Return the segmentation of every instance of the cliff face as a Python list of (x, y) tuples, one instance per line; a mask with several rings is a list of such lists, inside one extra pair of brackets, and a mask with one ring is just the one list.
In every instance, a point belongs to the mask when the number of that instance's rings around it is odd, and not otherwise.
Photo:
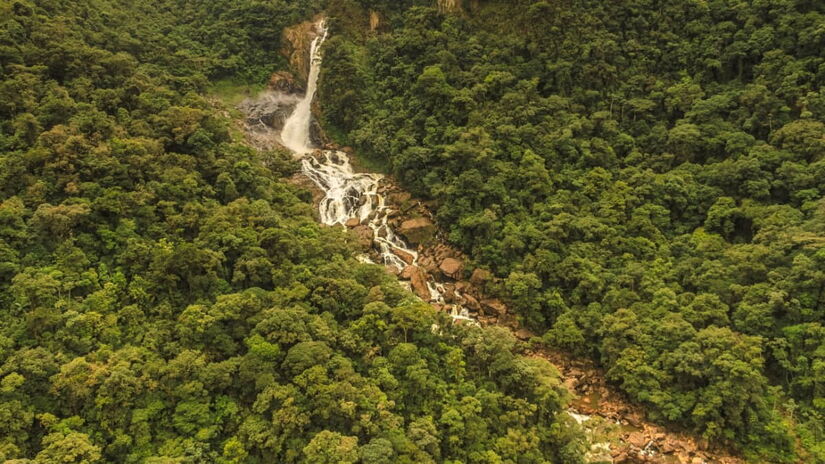
[(308, 76), (310, 65), (310, 48), (312, 40), (318, 35), (317, 24), (319, 17), (315, 19), (294, 25), (285, 29), (282, 34), (282, 45), (281, 54), (288, 59), (291, 68), (301, 81), (305, 82)]

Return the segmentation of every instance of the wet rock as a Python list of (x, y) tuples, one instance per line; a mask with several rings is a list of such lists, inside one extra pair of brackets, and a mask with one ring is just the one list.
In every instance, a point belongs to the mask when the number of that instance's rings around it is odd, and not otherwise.
[(430, 297), (430, 292), (427, 286), (427, 275), (425, 271), (417, 266), (409, 265), (404, 268), (401, 274), (401, 278), (409, 279), (411, 284), (412, 289), (415, 294), (425, 301), (429, 301)]
[(428, 219), (423, 217), (405, 220), (399, 227), (399, 233), (405, 237), (407, 241), (413, 244), (431, 243), (435, 235), (436, 229), (435, 225)]
[(496, 299), (486, 299), (481, 301), (481, 305), (483, 310), (486, 314), (493, 315), (502, 316), (507, 313), (507, 308), (500, 300)]
[(281, 42), (282, 45), (281, 54), (288, 59), (291, 68), (297, 72), (302, 80), (306, 80), (310, 69), (310, 44), (318, 34), (314, 21), (307, 21), (284, 29)]
[(350, 218), (345, 222), (346, 227), (353, 228), (359, 225), (360, 225), (360, 220), (357, 218)]
[(456, 279), (460, 278), (461, 273), (463, 266), (459, 260), (449, 257), (442, 260), (439, 266), (440, 271), (445, 275), (451, 278)]
[(419, 265), (426, 270), (429, 274), (437, 274), (439, 271), (438, 267), (435, 262), (430, 256), (424, 256), (419, 259)]
[(455, 285), (448, 283), (443, 285), (442, 295), (446, 303), (457, 303), (458, 299), (455, 290)]
[(414, 259), (413, 255), (403, 250), (395, 248), (392, 248), (392, 252), (408, 265), (414, 264), (413, 263)]
[(470, 282), (474, 285), (479, 287), (483, 287), (486, 283), (492, 280), (492, 275), (490, 271), (480, 268), (476, 268), (473, 272), (470, 278)]

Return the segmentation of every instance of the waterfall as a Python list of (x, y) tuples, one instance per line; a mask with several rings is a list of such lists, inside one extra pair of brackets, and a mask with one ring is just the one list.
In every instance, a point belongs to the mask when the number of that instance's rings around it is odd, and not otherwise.
[[(372, 243), (381, 263), (399, 272), (409, 265), (418, 266), (418, 252), (410, 247), (393, 229), (389, 221), (391, 210), (385, 203), (385, 197), (378, 191), (383, 175), (371, 173), (356, 173), (351, 166), (347, 153), (341, 151), (316, 149), (310, 140), (311, 104), (316, 90), (321, 62), (320, 47), (328, 35), (323, 19), (318, 25), (319, 34), (311, 43), (311, 62), (306, 92), (286, 121), (281, 132), (281, 139), (286, 147), (301, 157), (302, 172), (324, 191), (324, 195), (319, 204), (319, 214), (321, 222), (327, 225), (344, 225), (356, 221), (358, 227), (368, 227), (372, 232)], [(425, 283), (430, 302), (445, 304), (443, 294), (444, 286), (431, 278)], [(454, 306), (451, 313), (453, 320), (477, 324), (469, 315), (466, 308)], [(368, 256), (361, 256), (363, 262), (373, 262)]]
[(305, 96), (296, 106), (294, 110), (284, 124), (281, 134), (282, 141), (286, 147), (297, 154), (306, 154), (312, 150), (310, 135), (311, 111), (311, 104), (317, 89), (317, 81), (320, 69), (321, 61), (320, 48), (327, 35), (327, 29), (323, 19), (318, 24), (319, 35), (311, 42), (310, 59), (310, 69), (307, 81), (307, 88)]

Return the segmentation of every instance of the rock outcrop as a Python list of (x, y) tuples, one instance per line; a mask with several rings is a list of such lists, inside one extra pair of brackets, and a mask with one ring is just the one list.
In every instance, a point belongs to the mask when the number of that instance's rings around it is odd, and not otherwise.
[(317, 21), (307, 21), (284, 29), (282, 36), (282, 44), (281, 53), (288, 61), (292, 70), (299, 76), (302, 81), (306, 81), (309, 73), (310, 65), (310, 57), (311, 43), (318, 34), (316, 26)]
[(280, 92), (288, 94), (303, 93), (304, 91), (303, 87), (297, 82), (293, 74), (287, 71), (277, 71), (271, 75), (268, 84), (268, 88), (273, 91)]
[(431, 295), (428, 287), (427, 286), (427, 275), (425, 271), (418, 266), (408, 265), (404, 269), (399, 277), (409, 280), (413, 291), (418, 297), (425, 301), (429, 301)]
[(429, 243), (433, 240), (437, 229), (430, 219), (423, 217), (417, 217), (419, 218), (409, 219), (400, 223), (399, 232), (409, 243), (416, 245)]
[(461, 278), (461, 272), (463, 268), (461, 261), (451, 257), (449, 257), (442, 260), (439, 266), (439, 270), (446, 276), (456, 280)]

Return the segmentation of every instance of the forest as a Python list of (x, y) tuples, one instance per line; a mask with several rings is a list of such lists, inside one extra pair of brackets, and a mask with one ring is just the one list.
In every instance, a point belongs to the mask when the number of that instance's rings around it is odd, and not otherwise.
[(508, 0), (424, 1), (339, 0), (328, 6), (333, 33), (327, 42), (319, 92), (324, 126), (339, 140), (394, 175), (405, 188), (435, 205), (437, 221), (451, 242), (471, 256), (470, 269), (488, 269), (498, 278), (486, 291), (503, 297), (545, 344), (599, 362), (611, 381), (658, 420), (734, 447), (754, 462), (825, 462), (825, 100), (825, 2), (810, 0), (700, 0), (682, 1)]
[(585, 445), (577, 424), (564, 411), (569, 398), (556, 369), (546, 361), (528, 356), (507, 329), (458, 327), (400, 286), (383, 268), (355, 261), (355, 239), (340, 228), (320, 227), (314, 220), (310, 193), (285, 182), (298, 165), (284, 150), (261, 152), (247, 146), (230, 114), (209, 92), (219, 80), (260, 83), (287, 64), (278, 52), (283, 28), (311, 17), (326, 6), (314, 0), (7, 0), (0, 3), (0, 461), (14, 464), (127, 463), (365, 463), (581, 463)]

